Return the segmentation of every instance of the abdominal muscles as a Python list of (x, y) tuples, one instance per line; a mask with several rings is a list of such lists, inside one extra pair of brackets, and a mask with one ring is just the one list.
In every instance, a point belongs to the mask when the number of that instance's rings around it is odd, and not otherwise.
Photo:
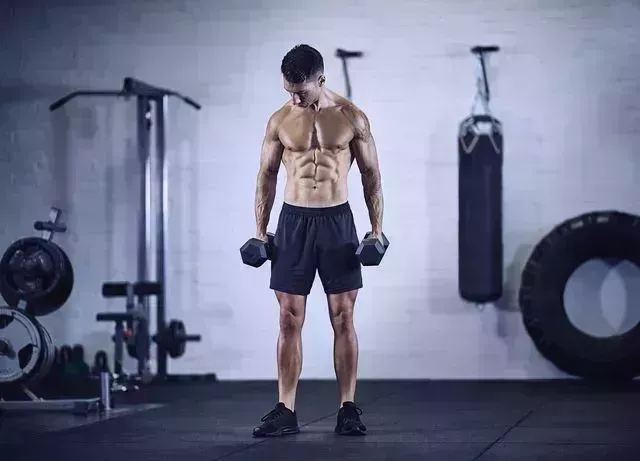
[(316, 148), (303, 152), (287, 152), (284, 159), (287, 171), (287, 183), (285, 191), (285, 201), (302, 206), (330, 206), (342, 203), (347, 200), (347, 176), (350, 165), (348, 150), (343, 148), (329, 149)]

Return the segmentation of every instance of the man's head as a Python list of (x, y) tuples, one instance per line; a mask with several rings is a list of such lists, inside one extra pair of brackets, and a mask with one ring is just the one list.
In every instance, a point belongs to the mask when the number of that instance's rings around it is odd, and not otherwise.
[(302, 44), (296, 46), (287, 53), (282, 60), (281, 69), (284, 81), (284, 86), (286, 91), (291, 94), (293, 103), (302, 107), (307, 107), (317, 102), (320, 96), (325, 81), (324, 70), (324, 64), (322, 56), (318, 51), (310, 46)]

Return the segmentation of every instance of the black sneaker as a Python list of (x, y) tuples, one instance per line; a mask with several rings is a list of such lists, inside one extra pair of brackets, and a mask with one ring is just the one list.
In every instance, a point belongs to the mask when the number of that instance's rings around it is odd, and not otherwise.
[(278, 437), (287, 435), (296, 434), (300, 432), (297, 419), (297, 415), (280, 402), (276, 406), (273, 410), (266, 414), (261, 420), (262, 424), (259, 426), (254, 428), (253, 433), (253, 437)]
[(338, 411), (337, 422), (335, 429), (335, 432), (340, 435), (360, 436), (365, 435), (367, 429), (360, 419), (360, 415), (362, 414), (362, 410), (356, 406), (354, 402), (344, 402), (342, 408)]

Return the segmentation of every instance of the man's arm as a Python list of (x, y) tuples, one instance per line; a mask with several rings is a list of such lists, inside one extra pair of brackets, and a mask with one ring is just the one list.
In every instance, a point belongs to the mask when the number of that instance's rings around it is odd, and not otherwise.
[(367, 206), (373, 233), (375, 237), (380, 237), (382, 232), (383, 211), (384, 205), (381, 182), (381, 175), (378, 162), (377, 149), (370, 128), (369, 122), (365, 114), (357, 109), (351, 108), (348, 112), (348, 117), (352, 119), (355, 134), (353, 139), (350, 144), (351, 151), (355, 158), (361, 174), (365, 202)]
[(267, 125), (265, 137), (261, 148), (260, 165), (257, 177), (256, 193), (255, 200), (255, 212), (257, 231), (258, 238), (266, 239), (267, 227), (275, 198), (278, 173), (284, 148), (279, 139), (278, 132), (280, 117), (278, 112), (271, 116)]

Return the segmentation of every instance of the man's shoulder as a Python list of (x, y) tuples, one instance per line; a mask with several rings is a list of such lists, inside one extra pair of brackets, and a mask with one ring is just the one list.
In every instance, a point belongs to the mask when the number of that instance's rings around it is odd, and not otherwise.
[(368, 132), (370, 128), (368, 119), (366, 115), (363, 110), (362, 110), (353, 103), (347, 100), (345, 103), (341, 105), (341, 111), (345, 116), (351, 123), (356, 133), (361, 134)]
[(275, 122), (280, 122), (291, 112), (292, 106), (291, 104), (287, 103), (286, 103), (280, 107), (271, 114), (270, 119), (274, 121)]
[(342, 112), (346, 115), (354, 119), (359, 118), (366, 118), (364, 111), (357, 106), (351, 101), (345, 100), (339, 107)]
[(283, 121), (290, 112), (292, 106), (285, 104), (271, 114), (268, 120), (267, 127), (267, 131), (276, 135)]

